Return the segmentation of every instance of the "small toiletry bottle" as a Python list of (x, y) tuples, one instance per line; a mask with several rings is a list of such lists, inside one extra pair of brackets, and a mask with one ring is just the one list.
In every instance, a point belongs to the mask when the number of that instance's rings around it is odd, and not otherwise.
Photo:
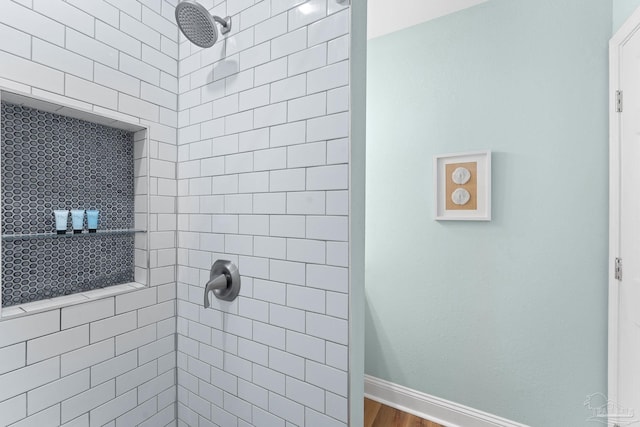
[(72, 223), (73, 233), (76, 234), (82, 233), (83, 228), (84, 224), (84, 210), (71, 210)]
[(87, 217), (87, 224), (89, 232), (90, 233), (94, 233), (97, 231), (98, 225), (99, 210), (95, 209), (90, 209), (86, 211)]
[(56, 223), (56, 234), (66, 234), (67, 226), (69, 211), (67, 210), (54, 210), (54, 214)]

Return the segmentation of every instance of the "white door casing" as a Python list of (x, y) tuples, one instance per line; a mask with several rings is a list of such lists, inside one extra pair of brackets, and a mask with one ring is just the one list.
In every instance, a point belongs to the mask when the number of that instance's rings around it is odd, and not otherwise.
[[(640, 421), (640, 8), (633, 14), (613, 37), (610, 42), (610, 211), (609, 327), (608, 400), (609, 425), (626, 425)], [(622, 259), (622, 275), (616, 278), (616, 258)]]

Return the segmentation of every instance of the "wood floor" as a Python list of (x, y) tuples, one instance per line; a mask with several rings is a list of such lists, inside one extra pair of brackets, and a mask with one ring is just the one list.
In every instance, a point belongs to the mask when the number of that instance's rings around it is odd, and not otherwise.
[(364, 427), (444, 427), (440, 425), (420, 418), (415, 416), (390, 407), (369, 399), (365, 398), (364, 407)]

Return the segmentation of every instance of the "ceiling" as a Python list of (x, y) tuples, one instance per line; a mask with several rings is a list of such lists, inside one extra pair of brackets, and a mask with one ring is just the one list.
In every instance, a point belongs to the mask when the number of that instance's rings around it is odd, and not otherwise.
[(394, 0), (392, 3), (387, 0), (368, 0), (368, 39), (370, 39), (384, 35), (434, 19), (487, 1), (488, 0)]

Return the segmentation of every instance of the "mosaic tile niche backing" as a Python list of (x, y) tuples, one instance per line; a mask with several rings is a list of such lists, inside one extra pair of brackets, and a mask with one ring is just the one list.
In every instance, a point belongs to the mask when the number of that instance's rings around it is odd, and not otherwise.
[[(27, 236), (15, 239), (15, 235), (42, 233), (55, 233), (54, 209), (100, 209), (99, 230), (132, 229), (134, 224), (134, 192), (133, 133), (77, 119), (3, 102), (0, 106), (1, 176), (0, 188), (2, 223), (2, 303), (3, 307), (134, 281), (134, 234), (115, 235), (103, 234), (34, 238)], [(70, 217), (67, 232), (71, 233)]]

